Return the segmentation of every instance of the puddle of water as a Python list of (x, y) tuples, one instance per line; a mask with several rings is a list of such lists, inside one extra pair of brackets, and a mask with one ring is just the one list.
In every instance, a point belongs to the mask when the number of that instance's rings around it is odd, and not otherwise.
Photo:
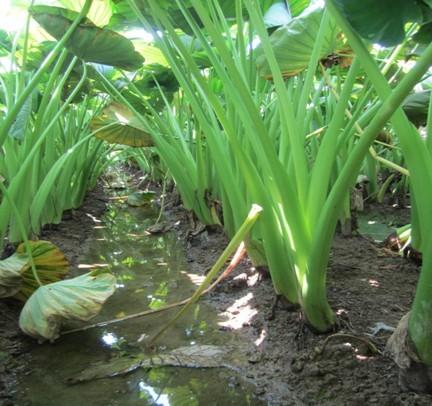
[[(66, 385), (65, 380), (95, 362), (108, 360), (113, 356), (140, 352), (138, 341), (141, 337), (154, 334), (169, 320), (176, 310), (171, 310), (153, 315), (61, 337), (56, 343), (35, 346), (31, 351), (30, 374), (20, 377), (18, 401), (20, 405), (48, 406), (53, 405), (159, 405), (163, 406), (224, 405), (263, 405), (253, 395), (253, 387), (243, 381), (232, 371), (224, 368), (212, 369), (162, 368), (138, 371), (125, 376), (98, 380), (77, 385)], [(189, 297), (196, 288), (188, 276), (188, 268), (181, 246), (173, 232), (159, 236), (147, 236), (143, 231), (155, 221), (157, 213), (153, 208), (130, 208), (113, 203), (108, 210), (102, 223), (97, 223), (93, 239), (85, 243), (80, 263), (84, 265), (98, 264), (107, 266), (117, 277), (118, 289), (105, 305), (101, 313), (93, 322), (110, 319), (149, 309), (153, 309)], [(202, 344), (225, 345), (236, 342), (241, 345), (235, 335), (220, 331), (216, 312), (210, 307), (201, 303), (167, 332), (158, 344), (165, 348), (170, 349), (182, 346)]]

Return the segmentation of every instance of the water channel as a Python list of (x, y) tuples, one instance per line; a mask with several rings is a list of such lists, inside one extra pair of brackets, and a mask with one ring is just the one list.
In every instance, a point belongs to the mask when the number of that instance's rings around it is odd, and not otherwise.
[[(173, 310), (64, 336), (52, 344), (35, 345), (31, 352), (30, 374), (21, 377), (19, 385), (19, 405), (47, 406), (102, 405), (150, 405), (173, 406), (216, 405), (263, 405), (253, 394), (254, 388), (233, 371), (225, 368), (186, 368), (164, 367), (137, 371), (121, 377), (101, 379), (75, 385), (66, 385), (66, 379), (78, 373), (93, 363), (108, 360), (115, 356), (132, 354), (143, 351), (142, 344), (145, 338), (159, 330), (173, 315)], [(162, 235), (147, 235), (144, 230), (154, 223), (158, 213), (155, 207), (131, 208), (120, 202), (113, 202), (99, 223), (96, 218), (94, 235), (83, 243), (83, 250), (80, 260), (80, 268), (84, 269), (88, 266), (108, 266), (117, 278), (117, 290), (105, 305), (101, 313), (93, 322), (108, 320), (148, 309), (153, 309), (189, 297), (196, 287), (194, 275), (190, 275), (182, 246), (175, 233), (169, 232)], [(163, 336), (159, 343), (160, 349), (207, 344), (222, 346), (232, 344), (241, 345), (240, 339), (235, 334), (220, 330), (218, 323), (222, 320), (211, 306), (200, 303)]]

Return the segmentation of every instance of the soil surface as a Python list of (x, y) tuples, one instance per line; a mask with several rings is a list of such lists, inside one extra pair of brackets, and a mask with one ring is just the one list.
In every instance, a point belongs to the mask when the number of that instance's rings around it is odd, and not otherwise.
[[(15, 398), (17, 387), (16, 383), (18, 374), (25, 374), (27, 370), (26, 362), (31, 343), (31, 339), (22, 334), (18, 325), (18, 319), (22, 304), (16, 301), (2, 299), (0, 303), (0, 406), (16, 405)], [(65, 212), (62, 222), (57, 225), (46, 226), (41, 233), (40, 239), (46, 239), (57, 245), (63, 252), (70, 263), (71, 267), (76, 266), (81, 247), (81, 242), (91, 235), (94, 225), (94, 221), (104, 213), (106, 205), (106, 200), (102, 186), (98, 185), (94, 190), (89, 192), (82, 206), (78, 209)], [(7, 252), (8, 256), (12, 252)]]
[[(392, 360), (384, 354), (387, 340), (403, 315), (409, 311), (419, 275), (419, 266), (361, 235), (346, 237), (338, 234), (334, 240), (328, 271), (328, 295), (330, 304), (339, 317), (341, 328), (335, 334), (316, 335), (305, 326), (300, 313), (276, 300), (270, 279), (254, 269), (248, 260), (244, 260), (227, 280), (223, 281), (204, 300), (217, 308), (219, 312), (231, 320), (225, 328), (234, 329), (248, 342), (254, 342), (258, 351), (249, 355), (249, 364), (244, 376), (256, 384), (256, 393), (270, 405), (332, 405), (360, 406), (367, 405), (395, 406), (432, 405), (432, 396), (401, 391), (398, 382), (398, 368)], [(185, 242), (186, 254), (193, 272), (209, 270), (229, 241), (218, 229), (207, 229), (194, 237), (190, 230), (190, 221), (180, 221), (180, 232), (188, 236)], [(409, 222), (409, 210), (373, 205), (369, 210), (400, 219), (393, 225), (400, 226)], [(174, 205), (167, 207), (168, 217), (184, 218), (184, 211), (175, 205), (178, 199), (173, 198)]]
[[(256, 385), (256, 394), (270, 405), (410, 405), (432, 405), (432, 396), (403, 392), (398, 386), (398, 370), (392, 360), (383, 355), (385, 344), (391, 333), (387, 328), (395, 327), (400, 319), (410, 308), (418, 277), (418, 266), (411, 262), (361, 236), (345, 237), (337, 235), (334, 241), (328, 273), (328, 293), (330, 303), (340, 318), (342, 328), (335, 334), (315, 335), (306, 328), (298, 311), (293, 310), (280, 301), (274, 306), (275, 296), (270, 279), (253, 268), (246, 258), (233, 273), (202, 300), (214, 306), (227, 320), (220, 329), (235, 330), (244, 338), (245, 345), (238, 352), (247, 352), (249, 363), (244, 372), (245, 378)], [(207, 229), (197, 226), (179, 203), (178, 197), (173, 192), (165, 201), (166, 219), (184, 242), (186, 256), (193, 273), (206, 273), (229, 242), (218, 228)], [(11, 301), (1, 301), (0, 306), (0, 405), (14, 405), (15, 375), (26, 372), (25, 360), (29, 341), (19, 331), (17, 321), (20, 307)], [(61, 224), (44, 230), (43, 237), (58, 245), (65, 253), (74, 266), (80, 250), (80, 242), (89, 236), (94, 225), (94, 219), (101, 215), (105, 206), (103, 191), (99, 188), (89, 194), (82, 208), (68, 213)], [(251, 344), (256, 346), (256, 351), (250, 352)]]

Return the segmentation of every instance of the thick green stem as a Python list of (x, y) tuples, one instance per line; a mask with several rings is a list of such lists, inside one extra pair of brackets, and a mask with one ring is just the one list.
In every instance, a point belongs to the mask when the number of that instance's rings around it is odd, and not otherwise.
[(325, 333), (331, 331), (334, 327), (336, 320), (335, 316), (327, 300), (326, 283), (326, 265), (323, 270), (312, 278), (308, 278), (306, 282), (303, 283), (303, 294), (302, 309), (306, 317), (307, 322), (316, 330), (321, 333)]
[(422, 269), (420, 275), (413, 304), (410, 315), (408, 329), (410, 337), (414, 345), (418, 355), (422, 362), (431, 367), (432, 367), (432, 278), (432, 234), (430, 234), (428, 239), (424, 245)]
[[(414, 231), (420, 238), (420, 247), (423, 252), (423, 264), (410, 317), (408, 331), (420, 358), (425, 364), (432, 366), (432, 266), (432, 234), (431, 230), (432, 224), (432, 217), (430, 187), (432, 183), (432, 163), (430, 151), (430, 137), (425, 142), (414, 129), (401, 109), (398, 109), (392, 119), (392, 123), (398, 135), (404, 156), (406, 160), (410, 175), (412, 195), (415, 196), (412, 203), (416, 207), (413, 211), (413, 220), (417, 223)], [(333, 0), (328, 0), (327, 4), (345, 33), (352, 48), (361, 59), (365, 70), (382, 100), (386, 99), (391, 93), (391, 88), (385, 79), (380, 73), (373, 59), (362, 42), (333, 4)], [(432, 63), (432, 43), (425, 50), (415, 66), (401, 82), (407, 82), (407, 78), (413, 79), (416, 75), (419, 81)], [(430, 131), (430, 123), (428, 119), (428, 128)], [(400, 84), (396, 89), (400, 88)]]
[[(337, 222), (343, 203), (343, 198), (355, 181), (358, 172), (371, 144), (378, 133), (392, 116), (399, 108), (403, 101), (415, 85), (427, 71), (432, 63), (432, 44), (426, 48), (423, 54), (412, 69), (386, 99), (366, 129), (350, 155), (333, 187), (321, 213), (314, 235), (314, 239), (310, 254), (308, 270), (308, 286), (303, 287), (303, 307), (307, 318), (314, 327), (322, 331), (331, 329), (331, 321), (335, 319), (328, 316), (325, 288), (325, 275), (333, 236)], [(331, 0), (326, 3), (340, 26), (346, 28), (345, 20), (338, 12)], [(319, 321), (319, 325), (313, 325), (317, 311), (324, 319)], [(317, 298), (323, 302), (318, 304), (322, 309), (318, 311), (315, 305)], [(325, 317), (329, 320), (325, 326)], [(358, 50), (353, 45), (354, 51)]]

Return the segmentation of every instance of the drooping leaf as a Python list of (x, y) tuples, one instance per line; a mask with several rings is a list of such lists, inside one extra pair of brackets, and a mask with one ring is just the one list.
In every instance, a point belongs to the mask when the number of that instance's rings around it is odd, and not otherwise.
[(165, 366), (195, 368), (215, 368), (226, 367), (234, 369), (239, 368), (241, 362), (233, 356), (232, 348), (209, 345), (196, 345), (177, 348), (169, 352), (153, 355), (139, 354), (133, 357), (122, 357), (116, 358), (108, 362), (104, 361), (93, 365), (76, 376), (68, 380), (69, 383), (75, 383), (127, 374), (139, 368), (156, 368)]
[(28, 260), (26, 256), (25, 256), (16, 253), (1, 261), (0, 262), (0, 298), (10, 297), (16, 294), (21, 288), (23, 282), (22, 275), (21, 277), (24, 268), (27, 264)]
[[(293, 18), (288, 24), (277, 29), (271, 34), (270, 39), (274, 52), (282, 73), (286, 76), (292, 76), (302, 71), (308, 66), (319, 29), (323, 12), (323, 8), (319, 7), (310, 7), (297, 17)], [(321, 52), (321, 58), (333, 53), (336, 47), (337, 28), (333, 22), (331, 26), (324, 40)], [(267, 59), (261, 46), (258, 46), (255, 51), (256, 61), (260, 74), (265, 77), (271, 78), (271, 71)]]
[[(109, 65), (128, 70), (137, 70), (142, 64), (144, 60), (142, 56), (135, 50), (131, 41), (116, 32), (106, 29), (100, 28), (93, 24), (90, 20), (86, 19), (78, 26), (66, 44), (66, 48), (72, 53), (85, 61)], [(63, 36), (74, 20), (78, 15), (78, 13), (58, 7), (40, 6), (34, 6), (29, 9), (32, 17), (51, 35), (58, 40)]]
[[(92, 120), (91, 127), (93, 131), (99, 130), (95, 135), (97, 138), (102, 139), (110, 143), (114, 143), (136, 147), (146, 147), (154, 145), (151, 137), (143, 127), (139, 121), (127, 107), (117, 103), (112, 103), (107, 107), (105, 108), (101, 115)], [(102, 128), (106, 126), (110, 126), (104, 129)]]
[[(38, 276), (42, 284), (48, 284), (59, 281), (65, 277), (69, 270), (69, 264), (61, 250), (51, 242), (42, 240), (36, 241), (29, 241), (31, 252)], [(20, 244), (17, 249), (17, 254), (27, 258), (27, 262), (22, 273), (23, 284), (20, 290), (15, 296), (18, 300), (25, 301), (32, 295), (35, 290), (39, 288), (39, 285), (35, 279), (33, 273), (30, 263), (27, 256), (26, 249), (24, 244)]]
[[(121, 28), (128, 26), (134, 27), (141, 26), (141, 22), (137, 18), (129, 6), (128, 0), (114, 0), (114, 12), (113, 17), (110, 22), (110, 27)], [(188, 34), (193, 34), (193, 31), (176, 2), (171, 0), (159, 0), (158, 5), (169, 17), (174, 27), (179, 29)], [(235, 23), (236, 7), (236, 2), (232, 0), (218, 0), (218, 5), (228, 23)], [(152, 11), (146, 0), (137, 0), (136, 4), (147, 21), (157, 30), (164, 28), (157, 25), (153, 18)], [(182, 5), (188, 12), (192, 18), (199, 27), (203, 26), (202, 22), (194, 8), (192, 6), (192, 2), (188, 0), (183, 0)], [(270, 8), (272, 4), (280, 2), (282, 0), (258, 0), (257, 3), (261, 8), (263, 15)], [(301, 3), (308, 2), (305, 0), (292, 0), (294, 3), (298, 3), (301, 8)], [(243, 5), (243, 17), (247, 19), (247, 8)], [(206, 2), (202, 2), (203, 6), (210, 9), (211, 6)], [(298, 8), (297, 4), (294, 7)]]
[(54, 341), (59, 335), (60, 330), (63, 323), (68, 320), (78, 320), (87, 321), (99, 313), (104, 302), (114, 293), (116, 280), (114, 276), (105, 272), (91, 272), (78, 277), (46, 285), (41, 287), (36, 290), (26, 303), (20, 315), (19, 322), (20, 327), (23, 332), (37, 339)]
[(334, 0), (335, 4), (357, 32), (364, 38), (374, 43), (378, 43), (383, 46), (393, 46), (403, 41), (405, 34), (404, 26), (408, 22), (418, 22), (422, 20), (422, 11), (418, 0), (364, 0), (360, 1), (356, 0)]

